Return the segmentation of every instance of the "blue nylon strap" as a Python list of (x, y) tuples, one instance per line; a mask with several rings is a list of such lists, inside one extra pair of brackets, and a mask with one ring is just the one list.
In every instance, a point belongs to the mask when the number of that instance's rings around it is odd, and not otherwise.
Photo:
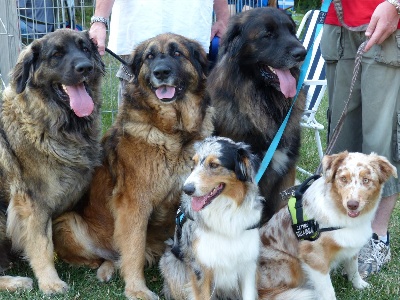
[(255, 177), (255, 182), (258, 184), (262, 177), (269, 164), (272, 159), (273, 155), (277, 148), (280, 140), (283, 134), (285, 128), (298, 95), (304, 82), (307, 70), (309, 66), (311, 58), (313, 47), (314, 42), (319, 33), (323, 26), (323, 22), (325, 18), (326, 13), (332, 0), (324, 0), (321, 9), (322, 17), (316, 26), (316, 31), (314, 36), (314, 40), (311, 45), (308, 51), (305, 59), (302, 65), (300, 70), (300, 74), (297, 86), (297, 90), (291, 106), (283, 122), (279, 128), (266, 153), (260, 165), (260, 167)]

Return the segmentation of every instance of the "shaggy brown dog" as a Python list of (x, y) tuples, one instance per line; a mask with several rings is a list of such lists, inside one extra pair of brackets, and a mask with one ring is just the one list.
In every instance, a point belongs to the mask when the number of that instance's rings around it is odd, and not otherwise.
[(60, 279), (55, 269), (52, 238), (52, 219), (72, 207), (82, 196), (88, 187), (95, 167), (100, 164), (100, 83), (104, 68), (96, 47), (91, 41), (87, 32), (81, 32), (65, 29), (51, 33), (40, 39), (34, 41), (22, 51), (11, 75), (11, 84), (4, 90), (0, 118), (0, 189), (3, 202), (8, 203), (7, 226), (7, 234), (11, 237), (12, 245), (15, 250), (22, 250), (23, 254), (28, 260), (38, 280), (40, 289), (45, 293), (64, 292), (68, 287), (66, 283)]
[(102, 166), (97, 168), (89, 193), (81, 210), (65, 214), (55, 221), (55, 237), (56, 250), (60, 257), (66, 261), (75, 264), (85, 264), (94, 267), (101, 265), (96, 274), (101, 281), (108, 281), (111, 277), (117, 262), (125, 282), (125, 295), (132, 299), (157, 299), (156, 295), (147, 288), (144, 276), (144, 268), (146, 261), (151, 263), (164, 252), (165, 245), (164, 241), (173, 235), (175, 215), (179, 202), (183, 183), (191, 168), (191, 159), (194, 153), (193, 144), (211, 134), (212, 130), (212, 111), (205, 91), (207, 62), (206, 54), (198, 43), (178, 35), (170, 34), (163, 34), (145, 41), (135, 49), (130, 62), (133, 78), (126, 86), (122, 105), (115, 123), (106, 134), (103, 140), (105, 155)]
[[(236, 141), (243, 141), (251, 146), (252, 151), (262, 159), (265, 153), (288, 112), (296, 91), (296, 79), (299, 73), (299, 64), (305, 59), (306, 51), (295, 35), (295, 23), (288, 15), (276, 8), (257, 8), (242, 13), (231, 18), (227, 31), (221, 42), (218, 61), (208, 79), (208, 89), (210, 93), (212, 104), (215, 108), (215, 135), (228, 137)], [(266, 200), (263, 216), (264, 221), (268, 220), (281, 205), (279, 193), (294, 183), (295, 164), (299, 154), (300, 142), (300, 128), (299, 123), (304, 106), (304, 97), (299, 97), (294, 107), (278, 147), (268, 168), (259, 182), (260, 191)]]

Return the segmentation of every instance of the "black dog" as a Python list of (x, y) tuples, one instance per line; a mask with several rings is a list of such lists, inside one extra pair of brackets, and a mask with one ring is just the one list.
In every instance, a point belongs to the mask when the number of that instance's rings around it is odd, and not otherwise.
[[(262, 159), (289, 110), (296, 92), (296, 84), (299, 73), (299, 65), (304, 59), (307, 52), (295, 35), (296, 28), (293, 20), (285, 13), (275, 8), (257, 8), (242, 13), (231, 18), (227, 31), (221, 42), (218, 61), (208, 79), (208, 89), (210, 93), (212, 103), (216, 110), (214, 122), (216, 135), (228, 137), (236, 141), (243, 141), (251, 146), (252, 151)], [(267, 199), (263, 214), (263, 221), (268, 220), (281, 205), (279, 193), (286, 188), (294, 184), (295, 164), (299, 154), (300, 142), (300, 128), (299, 123), (304, 105), (304, 97), (299, 97), (294, 107), (287, 125), (278, 147), (268, 168), (259, 183), (261, 194)]]

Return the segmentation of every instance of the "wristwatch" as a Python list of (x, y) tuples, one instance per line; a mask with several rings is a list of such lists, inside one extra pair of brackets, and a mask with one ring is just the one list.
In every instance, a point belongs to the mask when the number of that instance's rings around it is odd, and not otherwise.
[(385, 0), (388, 2), (393, 5), (396, 9), (398, 14), (400, 15), (400, 5), (399, 0)]
[(108, 28), (108, 19), (107, 19), (103, 17), (96, 16), (92, 16), (90, 21), (90, 25), (92, 25), (94, 23), (98, 22), (103, 23), (106, 27), (107, 30)]

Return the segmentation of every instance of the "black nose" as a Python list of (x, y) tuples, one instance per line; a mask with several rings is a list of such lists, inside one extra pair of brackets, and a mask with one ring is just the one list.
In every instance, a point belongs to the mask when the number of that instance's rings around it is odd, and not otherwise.
[(160, 66), (156, 66), (153, 71), (153, 75), (158, 79), (161, 80), (166, 79), (170, 76), (171, 72), (171, 68), (167, 67), (169, 66), (162, 65), (158, 65)]
[(303, 47), (298, 47), (294, 49), (293, 49), (291, 53), (292, 57), (298, 62), (300, 62), (304, 60), (307, 53), (306, 49)]
[(89, 73), (93, 70), (93, 66), (90, 61), (83, 61), (78, 63), (77, 63), (75, 67), (75, 71), (79, 74), (83, 74), (84, 75)]
[(351, 210), (356, 210), (359, 206), (359, 202), (354, 200), (351, 200), (347, 202), (347, 207)]
[(193, 183), (188, 183), (183, 186), (183, 189), (184, 193), (190, 196), (194, 194), (195, 190), (195, 187)]

